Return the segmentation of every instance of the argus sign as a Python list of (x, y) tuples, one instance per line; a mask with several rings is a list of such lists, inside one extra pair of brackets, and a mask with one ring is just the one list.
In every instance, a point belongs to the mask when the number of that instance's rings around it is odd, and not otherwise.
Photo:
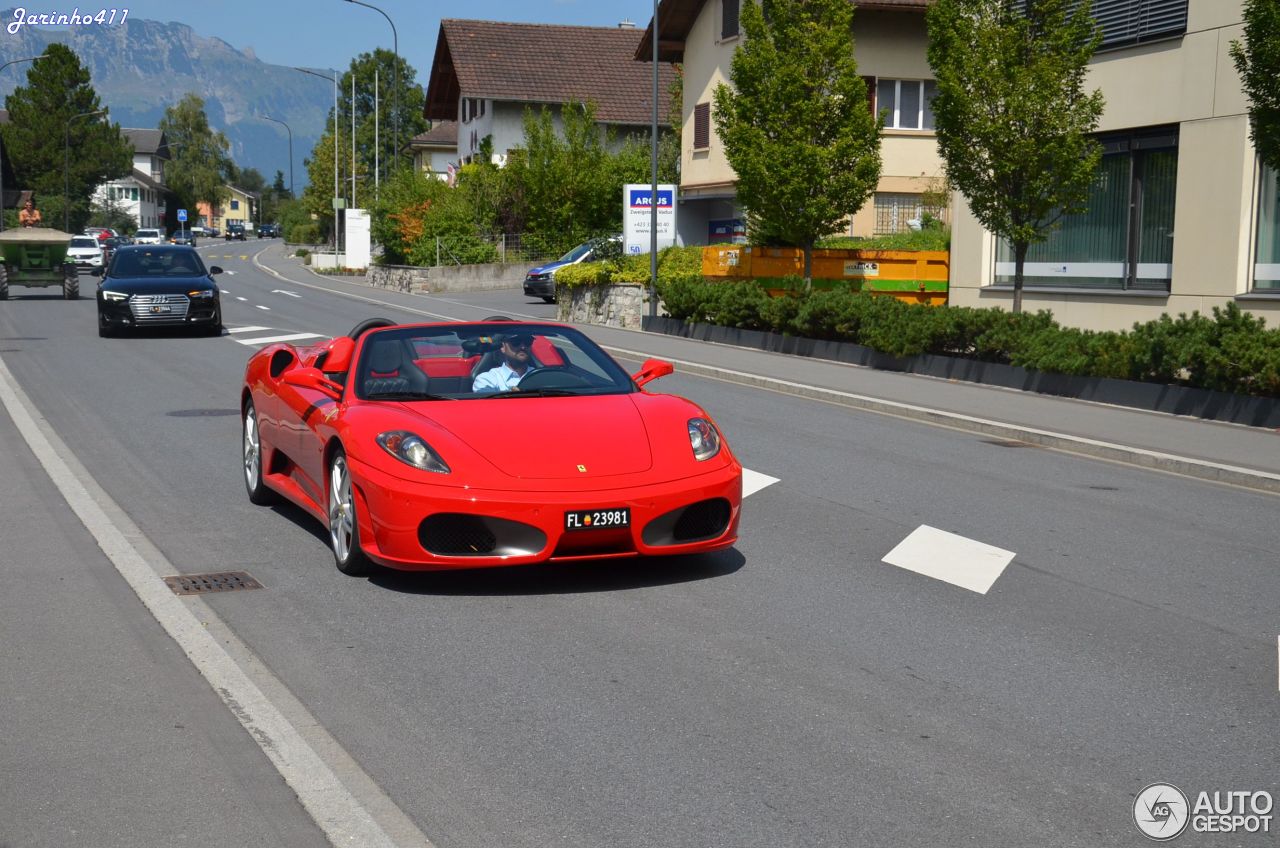
[[(628, 254), (648, 253), (650, 249), (650, 235), (652, 186), (647, 184), (626, 184), (623, 192), (624, 214), (624, 251)], [(658, 249), (674, 245), (676, 229), (675, 186), (671, 184), (659, 184), (657, 195), (657, 243)]]

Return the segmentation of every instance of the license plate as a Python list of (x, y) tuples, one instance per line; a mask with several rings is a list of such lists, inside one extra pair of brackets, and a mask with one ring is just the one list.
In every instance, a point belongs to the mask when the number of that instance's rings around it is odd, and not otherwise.
[(172, 307), (165, 305), (154, 305), (150, 307), (150, 312), (154, 314), (169, 313), (172, 311)]
[(613, 508), (594, 510), (579, 510), (565, 511), (565, 531), (624, 528), (630, 526), (630, 508)]

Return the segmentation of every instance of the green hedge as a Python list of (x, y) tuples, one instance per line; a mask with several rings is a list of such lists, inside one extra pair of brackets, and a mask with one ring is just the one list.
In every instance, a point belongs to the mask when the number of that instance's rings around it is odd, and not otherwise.
[[(941, 354), (1009, 364), (1045, 372), (1166, 383), (1251, 395), (1280, 397), (1280, 329), (1266, 329), (1263, 319), (1245, 314), (1234, 302), (1213, 310), (1212, 318), (1196, 313), (1137, 324), (1129, 331), (1092, 331), (1060, 326), (1048, 312), (1014, 314), (998, 309), (916, 306), (891, 297), (860, 294), (841, 289), (804, 291), (802, 284), (794, 295), (773, 298), (756, 281), (707, 283), (681, 257), (679, 273), (659, 272), (658, 289), (669, 316), (684, 320), (861, 344), (894, 356)], [(621, 281), (599, 277), (616, 275), (610, 270), (582, 268), (580, 284)]]
[[(558, 286), (573, 287), (587, 285), (614, 284), (632, 284), (647, 285), (650, 278), (650, 255), (646, 254), (626, 255), (611, 260), (567, 266), (556, 271), (555, 279)], [(659, 282), (668, 281), (698, 282), (702, 280), (702, 248), (697, 246), (664, 248), (659, 254), (658, 276)]]

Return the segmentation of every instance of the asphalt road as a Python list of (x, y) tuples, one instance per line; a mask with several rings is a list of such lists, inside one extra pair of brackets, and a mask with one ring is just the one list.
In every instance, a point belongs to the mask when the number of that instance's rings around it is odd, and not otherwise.
[[(1130, 815), (1134, 794), (1156, 780), (1199, 789), (1277, 789), (1277, 654), (1275, 497), (961, 433), (679, 373), (650, 387), (691, 397), (711, 411), (746, 467), (779, 480), (747, 499), (737, 548), (708, 558), (350, 579), (334, 569), (322, 528), (295, 508), (254, 508), (245, 498), (239, 462), (238, 382), (255, 340), (300, 334), (338, 335), (371, 314), (404, 319), (554, 316), (554, 308), (511, 291), (439, 297), (410, 296), (319, 279), (298, 268), (293, 285), (259, 272), (250, 259), (265, 244), (201, 245), (206, 260), (223, 266), (225, 336), (208, 339), (165, 334), (98, 340), (92, 299), (70, 303), (19, 290), (0, 310), (0, 357), (77, 460), (171, 564), (184, 573), (247, 569), (266, 589), (206, 597), (208, 607), (438, 848), (565, 846), (1144, 845)], [(4, 493), (28, 479), (4, 523), (10, 584), (55, 614), (37, 615), (6, 591), (0, 636), (25, 650), (0, 657), (0, 691), (38, 694), (48, 714), (26, 707), (1, 719), (3, 783), (41, 763), (62, 804), (106, 821), (121, 805), (155, 827), (130, 844), (174, 844), (169, 832), (203, 833), (190, 844), (285, 844), (318, 836), (264, 758), (112, 573), (49, 488), (5, 421)], [(103, 786), (61, 779), (76, 770), (51, 728), (89, 723), (107, 684), (139, 675), (118, 712), (169, 725), (173, 698), (194, 704), (182, 721), (212, 747), (115, 754), (127, 778)], [(919, 525), (931, 525), (1017, 554), (986, 595), (881, 562)], [(205, 764), (231, 805), (239, 792), (265, 799), (244, 832), (219, 831), (156, 795), (166, 766), (178, 760)], [(38, 833), (49, 806), (27, 791), (0, 792), (0, 841)], [(63, 654), (86, 636), (53, 616), (76, 618), (114, 650), (112, 664), (68, 664)], [(1203, 836), (1203, 845), (1266, 845), (1273, 836)], [(49, 582), (55, 575), (81, 590), (61, 606)], [(221, 749), (233, 750), (244, 771), (214, 766)]]

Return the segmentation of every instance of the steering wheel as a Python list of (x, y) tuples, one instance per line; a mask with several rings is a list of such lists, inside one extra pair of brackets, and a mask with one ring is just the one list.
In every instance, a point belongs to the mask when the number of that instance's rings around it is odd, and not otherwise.
[(551, 388), (581, 388), (594, 386), (592, 382), (580, 375), (569, 370), (564, 366), (548, 366), (528, 371), (521, 379), (518, 385), (519, 390), (533, 390)]
[(361, 335), (370, 330), (385, 327), (396, 326), (396, 322), (386, 318), (371, 318), (363, 321), (358, 324), (348, 333), (348, 337), (354, 340), (359, 338)]

